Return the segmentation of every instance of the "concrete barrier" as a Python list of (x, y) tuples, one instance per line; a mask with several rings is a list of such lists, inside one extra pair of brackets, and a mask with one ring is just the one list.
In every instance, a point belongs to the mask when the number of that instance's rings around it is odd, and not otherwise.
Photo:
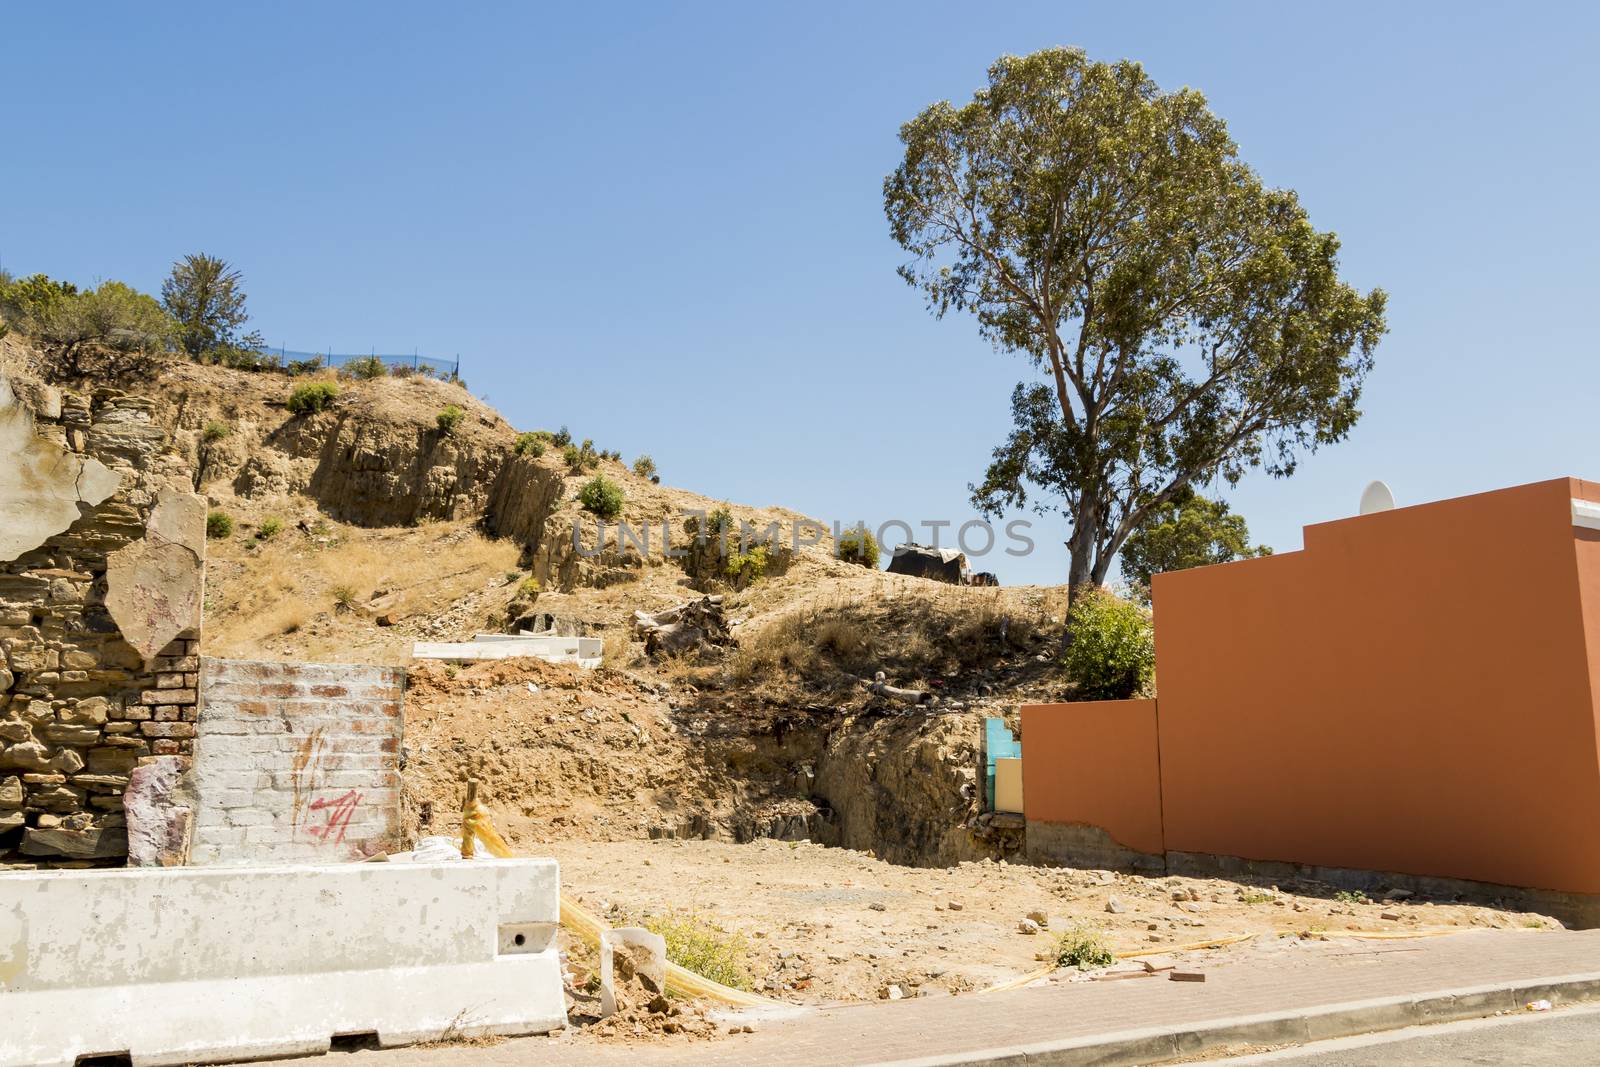
[(455, 1036), (540, 1033), (565, 1025), (565, 1007), (555, 938), (559, 914), (558, 869), (553, 859), (429, 863), (396, 862), (294, 867), (188, 868), (29, 872), (0, 875), (0, 1066), (67, 1067), (82, 1057), (127, 1055), (136, 1067), (325, 1052), (338, 1036), (390, 1045)]

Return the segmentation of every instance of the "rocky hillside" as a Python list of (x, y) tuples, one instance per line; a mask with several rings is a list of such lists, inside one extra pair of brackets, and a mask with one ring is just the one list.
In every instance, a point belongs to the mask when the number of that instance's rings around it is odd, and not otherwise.
[[(615, 459), (573, 471), (558, 449), (518, 456), (518, 430), (459, 385), (422, 377), (341, 380), (327, 410), (296, 414), (286, 400), (304, 379), (201, 365), (176, 357), (80, 356), (78, 381), (12, 337), (0, 359), (70, 385), (106, 384), (151, 397), (155, 422), (196, 471), (197, 488), (233, 527), (209, 543), (204, 651), (216, 656), (410, 664), (411, 643), (419, 639), (456, 640), (529, 622), (604, 638), (607, 666), (597, 673), (527, 668), (414, 666), (408, 708), (408, 786), (419, 830), (448, 824), (461, 775), (479, 773), (514, 837), (803, 837), (869, 849), (902, 862), (944, 862), (1004, 853), (1012, 844), (978, 826), (977, 748), (983, 715), (1012, 713), (1020, 700), (1055, 698), (1064, 687), (1049, 653), (1060, 639), (1061, 589), (962, 589), (840, 562), (827, 536), (795, 553), (776, 545), (761, 573), (733, 577), (715, 557), (670, 558), (659, 536), (645, 550), (595, 542), (594, 520), (577, 505), (578, 489), (598, 471), (623, 488), (622, 520), (635, 530), (669, 528), (674, 548), (693, 544), (692, 513), (724, 508), (756, 527), (802, 520), (793, 511), (728, 504), (638, 477)], [(635, 611), (658, 612), (708, 592), (720, 593), (733, 643), (684, 655), (648, 657), (629, 624)], [(938, 695), (933, 706), (910, 707), (874, 694), (863, 684), (881, 669), (892, 683)], [(437, 416), (452, 404), (462, 410), (460, 425), (444, 430)]]

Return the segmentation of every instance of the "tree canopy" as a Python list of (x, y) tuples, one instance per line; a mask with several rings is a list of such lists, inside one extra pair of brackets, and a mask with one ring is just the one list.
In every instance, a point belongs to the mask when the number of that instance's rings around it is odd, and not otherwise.
[(176, 324), (178, 346), (195, 359), (211, 353), (258, 345), (260, 340), (255, 334), (240, 338), (238, 331), (249, 318), (240, 272), (222, 259), (200, 253), (187, 255), (175, 263), (169, 276), (162, 286), (162, 303)]
[(1060, 48), (998, 60), (969, 104), (935, 103), (901, 128), (905, 158), (883, 184), (892, 235), (912, 256), (899, 273), (924, 292), (932, 313), (969, 312), (996, 349), (1025, 355), (1043, 376), (1017, 385), (1012, 397), (1014, 428), (972, 490), (974, 505), (991, 516), (1014, 507), (1058, 508), (1071, 522), (1069, 584), (1102, 583), (1120, 546), (1148, 515), (1195, 483), (1219, 478), (1233, 484), (1251, 467), (1289, 476), (1301, 454), (1346, 437), (1359, 415), (1357, 403), (1384, 325), (1385, 294), (1376, 288), (1364, 296), (1338, 278), (1338, 237), (1314, 229), (1293, 191), (1268, 189), (1242, 160), (1225, 126), (1195, 89), (1163, 93), (1136, 62), (1094, 63), (1079, 49)]
[(1243, 516), (1233, 512), (1225, 501), (1209, 498), (1186, 489), (1174, 499), (1150, 510), (1127, 539), (1121, 550), (1121, 572), (1140, 598), (1148, 603), (1151, 580), (1155, 574), (1271, 554), (1271, 548), (1264, 545), (1252, 546), (1247, 523)]

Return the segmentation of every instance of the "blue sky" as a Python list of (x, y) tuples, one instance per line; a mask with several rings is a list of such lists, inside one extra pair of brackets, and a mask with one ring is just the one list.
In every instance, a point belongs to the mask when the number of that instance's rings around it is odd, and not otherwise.
[[(1101, 59), (1138, 58), (1162, 86), (1201, 88), (1267, 182), (1297, 188), (1317, 225), (1341, 234), (1346, 279), (1391, 292), (1390, 322), (1352, 439), (1310, 458), (1289, 481), (1254, 475), (1229, 494), (1258, 537), (1281, 550), (1299, 547), (1301, 525), (1353, 513), (1365, 482), (1383, 477), (1405, 504), (1567, 474), (1600, 477), (1600, 370), (1593, 318), (1600, 278), (1600, 93), (1594, 73), (1600, 15), (1582, 4), (1474, 10), (1464, 5), (913, 4), (470, 5), (26, 5), (6, 11), (4, 161), (0, 166), (0, 263), (84, 282), (113, 277), (153, 291), (179, 254), (206, 250), (244, 270), (256, 327), (288, 348), (460, 354), (468, 383), (522, 429), (566, 424), (601, 447), (654, 455), (667, 482), (744, 503), (788, 505), (825, 519), (968, 519), (967, 489), (1007, 430), (1010, 389), (1028, 370), (1020, 359), (992, 353), (966, 318), (933, 319), (893, 270), (902, 259), (882, 217), (881, 179), (897, 163), (897, 127), (935, 99), (968, 100), (996, 55), (1070, 43)], [(975, 561), (1009, 581), (1062, 581), (1065, 525), (1039, 518), (1033, 556)]]

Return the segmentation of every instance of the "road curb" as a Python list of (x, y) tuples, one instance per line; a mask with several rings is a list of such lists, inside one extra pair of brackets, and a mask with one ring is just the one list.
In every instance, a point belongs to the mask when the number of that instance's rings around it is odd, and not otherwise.
[(872, 1067), (1123, 1067), (1158, 1063), (1241, 1046), (1300, 1044), (1416, 1026), (1473, 1019), (1521, 1009), (1530, 1002), (1543, 999), (1555, 1004), (1572, 1004), (1600, 998), (1600, 971), (1317, 1006), (1299, 1010), (1220, 1018), (1171, 1028), (1145, 1028), (1035, 1044), (1002, 1046), (970, 1052), (884, 1061)]

